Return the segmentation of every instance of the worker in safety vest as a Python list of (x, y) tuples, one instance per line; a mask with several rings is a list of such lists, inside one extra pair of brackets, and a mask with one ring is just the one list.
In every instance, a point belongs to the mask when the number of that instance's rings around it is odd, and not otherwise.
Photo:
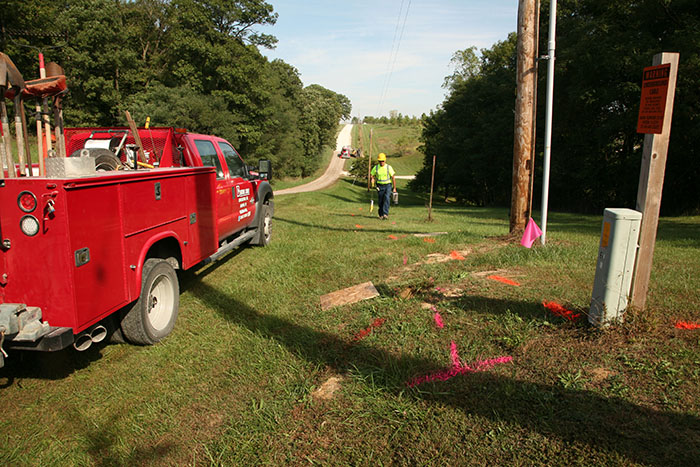
[(390, 200), (391, 196), (390, 192), (390, 188), (393, 188), (393, 192), (396, 193), (395, 171), (391, 166), (386, 163), (386, 156), (384, 153), (380, 153), (377, 158), (378, 164), (372, 168), (370, 175), (372, 185), (376, 184), (379, 193), (378, 196), (378, 213), (380, 219), (387, 219), (390, 205)]

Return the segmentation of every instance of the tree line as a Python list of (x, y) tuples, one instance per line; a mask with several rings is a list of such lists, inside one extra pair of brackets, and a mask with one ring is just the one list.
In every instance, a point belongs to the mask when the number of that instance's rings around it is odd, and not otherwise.
[(65, 69), (70, 93), (65, 104), (64, 116), (68, 126), (112, 126), (125, 124), (124, 111), (128, 109), (141, 126), (150, 115), (152, 125), (183, 127), (193, 132), (215, 134), (231, 141), (249, 161), (265, 158), (273, 160), (277, 175), (306, 176), (317, 170), (323, 145), (334, 145), (338, 120), (350, 118), (351, 104), (347, 97), (315, 84), (304, 87), (297, 69), (281, 60), (268, 60), (259, 49), (274, 47), (277, 41), (274, 36), (257, 32), (256, 27), (275, 24), (277, 15), (269, 3), (262, 0), (81, 0), (51, 2), (44, 0), (6, 0), (0, 16), (2, 50), (12, 58), (26, 80), (38, 78), (38, 49), (44, 52), (47, 61), (55, 61)]
[[(700, 11), (696, 0), (559, 0), (558, 6), (557, 38), (550, 189), (550, 206), (555, 209), (598, 213), (605, 207), (635, 207), (644, 136), (635, 132), (641, 91), (642, 68), (650, 66), (653, 55), (663, 51), (681, 53), (662, 207), (662, 214), (696, 213), (700, 211), (700, 27)], [(439, 108), (423, 119), (422, 145), (426, 160), (413, 185), (420, 190), (429, 187), (433, 154), (437, 156), (435, 182), (443, 194), (476, 205), (509, 205), (511, 193), (516, 65), (516, 37), (514, 33), (480, 53), (473, 47), (456, 52), (453, 58), (454, 73), (445, 80), (448, 95)], [(534, 206), (538, 205), (542, 172), (546, 67), (540, 66), (537, 129), (538, 127)], [(546, 54), (549, 11), (549, 2), (544, 0), (540, 17), (540, 55)]]
[[(404, 115), (397, 111), (391, 110), (389, 116), (373, 117), (375, 116), (364, 116), (361, 123), (372, 124), (385, 124), (399, 126), (410, 126), (419, 125), (422, 119), (415, 116)], [(351, 123), (360, 123), (359, 119), (354, 117)]]

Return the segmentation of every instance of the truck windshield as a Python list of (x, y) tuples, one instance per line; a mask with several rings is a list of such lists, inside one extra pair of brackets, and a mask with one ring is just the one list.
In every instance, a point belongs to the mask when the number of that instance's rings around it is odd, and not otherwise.
[(202, 161), (203, 166), (209, 166), (216, 167), (217, 179), (221, 179), (224, 178), (224, 174), (214, 146), (212, 142), (207, 140), (195, 140), (195, 145)]
[(230, 175), (232, 178), (237, 177), (241, 177), (245, 176), (244, 166), (243, 162), (238, 154), (235, 150), (230, 144), (223, 142), (218, 142), (220, 149), (223, 154), (229, 170)]

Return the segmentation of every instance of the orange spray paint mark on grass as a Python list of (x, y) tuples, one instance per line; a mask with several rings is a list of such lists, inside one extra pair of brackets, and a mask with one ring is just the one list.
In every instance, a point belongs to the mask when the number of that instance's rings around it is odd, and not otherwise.
[(373, 321), (371, 325), (354, 335), (352, 340), (356, 342), (363, 339), (372, 332), (372, 330), (379, 327), (385, 323), (386, 319), (382, 318), (378, 318)]
[(426, 237), (427, 238), (423, 238), (423, 241), (427, 243), (435, 243), (435, 239)]
[(358, 224), (357, 224), (354, 226), (358, 229), (363, 229), (363, 226)]
[(555, 315), (562, 317), (570, 321), (574, 321), (582, 316), (580, 313), (576, 313), (563, 307), (563, 306), (555, 302), (551, 302), (543, 301), (542, 305)]
[(698, 323), (689, 322), (683, 321), (677, 321), (674, 326), (679, 329), (692, 330), (696, 329), (700, 329), (700, 324)]
[(450, 257), (453, 259), (458, 260), (465, 260), (465, 258), (458, 252), (454, 250), (453, 249), (450, 253)]
[(389, 239), (396, 240), (399, 238), (394, 235), (388, 235), (387, 239), (388, 238)]
[(517, 282), (501, 276), (495, 275), (490, 275), (486, 277), (488, 278), (486, 279), (494, 280), (506, 284), (514, 286), (519, 286), (521, 285)]

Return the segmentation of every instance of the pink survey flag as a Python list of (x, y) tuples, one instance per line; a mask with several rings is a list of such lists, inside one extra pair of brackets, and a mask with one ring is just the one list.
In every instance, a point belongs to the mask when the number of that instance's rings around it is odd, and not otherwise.
[(542, 232), (533, 219), (530, 217), (528, 223), (524, 231), (520, 244), (526, 248), (530, 248), (536, 239), (542, 235)]

